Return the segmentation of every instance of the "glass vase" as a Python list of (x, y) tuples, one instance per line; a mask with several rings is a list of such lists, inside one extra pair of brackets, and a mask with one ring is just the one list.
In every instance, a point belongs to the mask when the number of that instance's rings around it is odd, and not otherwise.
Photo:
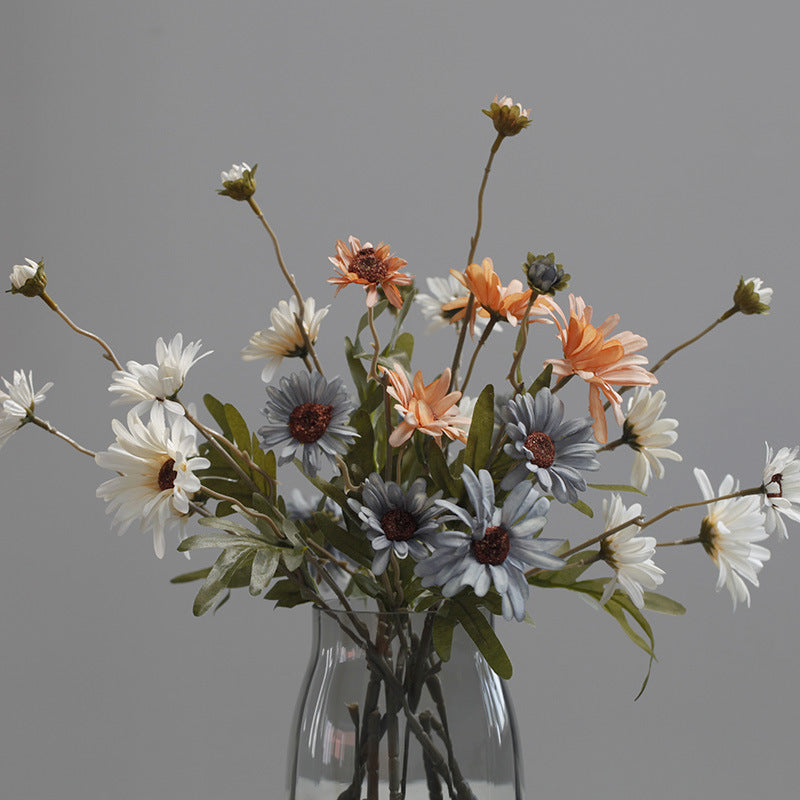
[(288, 800), (524, 800), (523, 781), (518, 735), (512, 706), (504, 682), (494, 673), (460, 625), (455, 629), (449, 661), (441, 662), (433, 646), (433, 613), (334, 611), (314, 607), (312, 655), (298, 701), (288, 763)]

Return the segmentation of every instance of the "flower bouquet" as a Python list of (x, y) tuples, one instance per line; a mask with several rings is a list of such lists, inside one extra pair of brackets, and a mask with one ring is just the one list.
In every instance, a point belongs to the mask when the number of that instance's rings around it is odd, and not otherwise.
[[(177, 576), (176, 583), (200, 582), (192, 610), (197, 616), (221, 607), (236, 587), (285, 607), (313, 604), (328, 671), (308, 673), (289, 768), (289, 796), (360, 799), (523, 797), (513, 720), (501, 682), (513, 669), (491, 619), (527, 620), (530, 588), (575, 591), (607, 612), (653, 663), (655, 638), (646, 612), (683, 614), (682, 605), (656, 592), (666, 573), (653, 561), (658, 547), (700, 545), (718, 567), (717, 589), (728, 588), (734, 604), (746, 602), (770, 551), (759, 543), (776, 531), (786, 538), (785, 518), (800, 522), (800, 464), (797, 447), (768, 448), (762, 476), (745, 490), (728, 474), (716, 490), (703, 470), (694, 469), (702, 497), (646, 516), (640, 500), (654, 478), (664, 478), (664, 460), (682, 461), (675, 449), (678, 421), (663, 416), (666, 400), (655, 373), (677, 353), (733, 316), (768, 313), (772, 294), (759, 277), (740, 278), (729, 309), (697, 335), (678, 345), (648, 369), (645, 337), (618, 330), (618, 314), (593, 323), (593, 308), (578, 294), (559, 301), (571, 279), (552, 254), (527, 253), (520, 276), (504, 282), (488, 256), (476, 262), (483, 218), (484, 191), (500, 145), (530, 126), (530, 111), (504, 96), (485, 109), (496, 131), (478, 194), (478, 218), (464, 269), (426, 278), (428, 293), (418, 293), (402, 259), (384, 241), (374, 245), (353, 236), (336, 242), (329, 285), (365, 289), (365, 310), (343, 349), (350, 382), (324, 368), (315, 348), (330, 308), (303, 294), (256, 199), (256, 168), (244, 163), (222, 173), (219, 194), (248, 205), (267, 232), (291, 294), (270, 311), (270, 328), (254, 333), (241, 355), (246, 360), (266, 359), (264, 420), (248, 422), (234, 406), (205, 394), (206, 423), (183, 394), (187, 373), (205, 355), (199, 341), (157, 339), (155, 363), (121, 362), (103, 338), (76, 325), (49, 295), (43, 261), (13, 266), (10, 293), (41, 299), (75, 332), (96, 342), (113, 366), (110, 388), (116, 403), (130, 406), (125, 419), (112, 422), (115, 441), (100, 453), (83, 446), (39, 416), (49, 383), (36, 390), (31, 372), (16, 371), (0, 393), (0, 446), (28, 422), (41, 427), (114, 474), (96, 489), (120, 533), (133, 524), (153, 536), (155, 554), (164, 557), (167, 530), (177, 529), (182, 553), (211, 548), (222, 551), (212, 565)], [(453, 337), (437, 375), (426, 378), (413, 365), (415, 306), (429, 322), (428, 331)], [(508, 356), (495, 380), (471, 393), (474, 368), (490, 335), (510, 336)], [(696, 537), (661, 542), (643, 531), (684, 509), (704, 509)], [(588, 482), (602, 467), (603, 455), (620, 447), (633, 452), (630, 484)], [(552, 505), (599, 521), (592, 537), (569, 542), (565, 526), (548, 522)], [(475, 676), (489, 727), (474, 724), (480, 702), (461, 698), (456, 687)], [(588, 385), (588, 398), (567, 406), (561, 390), (576, 378)], [(331, 666), (354, 660), (364, 681), (352, 686)], [(294, 467), (309, 488), (287, 493), (278, 478)], [(455, 674), (450, 666), (465, 641), (473, 648)], [(501, 741), (493, 751), (488, 729)]]

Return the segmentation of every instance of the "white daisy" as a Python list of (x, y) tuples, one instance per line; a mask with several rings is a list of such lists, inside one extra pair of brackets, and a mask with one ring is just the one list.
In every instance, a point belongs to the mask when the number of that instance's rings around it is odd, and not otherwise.
[(664, 475), (664, 468), (659, 459), (682, 461), (681, 455), (667, 448), (677, 440), (677, 431), (678, 421), (671, 418), (659, 418), (666, 404), (664, 391), (660, 390), (652, 394), (649, 388), (640, 386), (628, 402), (628, 409), (623, 425), (622, 440), (636, 452), (631, 474), (631, 484), (643, 491), (647, 488), (652, 474), (661, 479)]
[(2, 379), (7, 391), (0, 390), (0, 447), (26, 422), (29, 413), (33, 413), (37, 404), (43, 402), (46, 392), (53, 386), (52, 382), (46, 383), (38, 392), (34, 389), (31, 372), (26, 376), (22, 370), (14, 371), (12, 382)]
[[(273, 308), (270, 313), (271, 326), (267, 329), (256, 332), (251, 336), (249, 343), (241, 352), (242, 359), (250, 361), (262, 358), (267, 358), (267, 363), (262, 372), (261, 378), (266, 384), (270, 381), (283, 358), (296, 357), (304, 358), (309, 354), (294, 315), (299, 315), (299, 306), (297, 298), (293, 295), (288, 301), (280, 301), (277, 308)], [(314, 298), (308, 297), (304, 302), (304, 310), (303, 327), (312, 346), (317, 340), (321, 322), (328, 312), (329, 306), (316, 311)]]
[(636, 535), (639, 527), (632, 521), (641, 515), (641, 504), (634, 504), (626, 509), (619, 494), (613, 494), (611, 501), (603, 499), (603, 510), (605, 518), (605, 530), (612, 530), (630, 520), (632, 524), (605, 538), (601, 543), (600, 556), (615, 570), (615, 575), (607, 584), (600, 601), (603, 605), (612, 595), (618, 586), (628, 594), (636, 607), (640, 609), (644, 607), (643, 589), (654, 589), (663, 582), (664, 571), (655, 565), (652, 559), (656, 548), (656, 538)]
[[(449, 325), (453, 316), (458, 312), (458, 308), (447, 312), (442, 309), (443, 305), (465, 296), (464, 286), (451, 275), (446, 278), (431, 277), (426, 278), (427, 286), (431, 294), (419, 293), (414, 297), (424, 317), (430, 320), (425, 333), (429, 333)], [(476, 316), (475, 327), (479, 332), (486, 324), (488, 319)], [(501, 326), (496, 325), (495, 330), (499, 330)]]
[(99, 466), (117, 472), (117, 476), (101, 484), (96, 491), (97, 496), (108, 502), (107, 513), (116, 512), (111, 524), (119, 524), (120, 536), (134, 521), (139, 520), (142, 532), (152, 529), (155, 554), (161, 559), (165, 551), (165, 527), (177, 523), (182, 538), (189, 511), (189, 501), (202, 486), (194, 471), (209, 468), (211, 462), (198, 456), (195, 428), (183, 417), (171, 417), (167, 424), (164, 408), (157, 404), (151, 406), (149, 422), (144, 423), (133, 409), (127, 415), (127, 427), (117, 420), (111, 422), (117, 440), (107, 451), (96, 453), (95, 460)]
[[(719, 567), (719, 575), (716, 587), (718, 592), (724, 584), (731, 593), (734, 609), (739, 601), (745, 601), (750, 606), (750, 595), (743, 578), (755, 586), (759, 585), (757, 574), (770, 557), (769, 550), (754, 543), (767, 538), (764, 515), (760, 507), (760, 497), (751, 495), (708, 503), (708, 513), (701, 522), (700, 540), (705, 550)], [(695, 467), (694, 474), (705, 500), (738, 492), (738, 484), (731, 475), (726, 475), (720, 486), (718, 494), (715, 493), (705, 472)]]
[(113, 401), (111, 405), (132, 402), (138, 404), (132, 409), (142, 416), (152, 404), (163, 403), (167, 409), (179, 415), (184, 413), (182, 405), (175, 401), (175, 396), (182, 387), (188, 371), (197, 361), (214, 351), (208, 351), (199, 356), (197, 354), (201, 347), (201, 341), (188, 343), (184, 349), (182, 334), (178, 332), (167, 345), (160, 336), (156, 343), (156, 364), (142, 364), (129, 360), (126, 365), (127, 369), (115, 371), (109, 391), (119, 393), (119, 397)]
[(781, 515), (800, 523), (800, 460), (796, 457), (800, 448), (782, 448), (773, 456), (772, 448), (767, 444), (766, 465), (763, 472), (763, 485), (765, 493), (762, 497), (765, 505), (766, 523), (766, 531), (771, 534), (776, 527), (784, 538), (788, 538), (788, 533)]
[(35, 261), (26, 258), (25, 260), (27, 263), (23, 265), (14, 265), (10, 277), (10, 279), (13, 289), (20, 291), (27, 281), (36, 276), (39, 266)]

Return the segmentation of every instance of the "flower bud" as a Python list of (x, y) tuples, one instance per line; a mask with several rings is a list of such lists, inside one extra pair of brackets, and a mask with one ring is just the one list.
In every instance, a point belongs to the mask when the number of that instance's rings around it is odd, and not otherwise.
[(45, 289), (47, 283), (47, 279), (44, 269), (44, 264), (43, 260), (38, 263), (26, 258), (26, 264), (22, 265), (14, 265), (10, 277), (12, 288), (6, 291), (15, 294), (20, 293), (27, 297), (32, 297), (41, 296)]
[(483, 109), (483, 113), (491, 118), (497, 132), (503, 136), (514, 136), (530, 124), (530, 109), (523, 109), (520, 103), (514, 104), (512, 98), (505, 96), (499, 99), (496, 94), (494, 100), (491, 104), (489, 110)]
[(554, 252), (546, 255), (535, 255), (529, 251), (526, 261), (522, 265), (529, 287), (536, 293), (553, 295), (558, 291), (567, 288), (571, 275), (564, 273), (563, 266), (555, 263)]
[(762, 285), (762, 279), (757, 277), (751, 277), (746, 280), (742, 277), (733, 296), (734, 304), (737, 310), (745, 314), (762, 314), (769, 313), (773, 289)]
[(221, 180), (224, 188), (218, 191), (219, 195), (227, 196), (238, 201), (243, 201), (247, 200), (254, 195), (256, 189), (255, 174), (258, 165), (253, 165), (252, 170), (246, 162), (242, 162), (240, 165), (234, 164), (229, 171), (225, 171), (221, 172)]

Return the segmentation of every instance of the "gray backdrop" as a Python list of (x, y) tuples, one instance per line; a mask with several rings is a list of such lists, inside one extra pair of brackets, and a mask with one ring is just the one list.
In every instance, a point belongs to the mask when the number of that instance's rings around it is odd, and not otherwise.
[[(219, 171), (241, 160), (260, 163), (258, 197), (306, 294), (331, 302), (329, 255), (337, 238), (385, 239), (420, 278), (463, 265), (474, 224), (476, 191), (494, 131), (480, 112), (498, 92), (533, 107), (534, 126), (501, 149), (490, 183), (480, 257), (491, 255), (504, 280), (514, 277), (527, 251), (555, 251), (600, 319), (618, 310), (624, 327), (648, 336), (651, 361), (725, 311), (739, 276), (761, 275), (777, 290), (770, 317), (737, 317), (660, 372), (670, 415), (679, 418), (681, 464), (667, 463), (668, 481), (655, 483), (646, 511), (699, 497), (690, 469), (703, 465), (716, 485), (729, 470), (747, 487), (760, 482), (765, 439), (776, 446), (797, 444), (798, 103), (797, 3), (788, 2), (473, 2), (201, 3), (176, 0), (5, 3), (0, 28), (0, 224), (3, 270), (26, 258), (46, 258), (52, 295), (77, 322), (106, 336), (123, 360), (152, 361), (155, 338), (181, 332), (216, 351), (192, 370), (185, 395), (198, 400), (205, 390), (237, 404), (256, 427), (264, 395), (259, 364), (243, 363), (238, 353), (278, 299), (288, 297), (264, 234), (247, 208), (215, 195)], [(110, 530), (94, 488), (109, 475), (42, 431), (28, 426), (0, 452), (3, 551), (0, 560), (0, 795), (11, 800), (282, 797), (288, 724), (309, 648), (308, 610), (285, 612), (240, 593), (217, 617), (192, 618), (192, 588), (170, 586), (169, 577), (192, 566), (171, 550), (158, 562), (149, 538), (132, 529), (120, 540)], [(789, 541), (775, 540), (751, 609), (732, 610), (727, 591), (715, 595), (716, 568), (700, 549), (661, 551), (665, 592), (688, 605), (684, 619), (655, 618), (659, 662), (644, 697), (633, 702), (647, 663), (611, 620), (571, 595), (535, 590), (528, 606), (537, 624), (500, 626), (517, 670), (511, 683), (523, 736), (529, 797), (789, 797), (798, 783), (798, 528), (792, 526)], [(36, 382), (55, 381), (41, 413), (59, 427), (98, 451), (111, 442), (108, 368), (91, 343), (73, 335), (41, 302), (2, 296), (0, 374), (32, 368)], [(340, 341), (364, 306), (362, 292), (342, 291), (325, 323), (321, 357), (344, 372)], [(415, 366), (431, 374), (452, 351), (449, 336), (419, 343)], [(655, 531), (663, 540), (697, 534), (701, 512), (684, 512)], [(587, 535), (595, 529), (573, 514), (553, 518), (550, 534)], [(511, 343), (505, 332), (482, 360), (482, 380)], [(526, 368), (556, 353), (555, 343), (540, 335)], [(630, 454), (610, 459), (609, 478), (627, 480)], [(581, 414), (586, 389), (573, 382), (563, 396)]]

